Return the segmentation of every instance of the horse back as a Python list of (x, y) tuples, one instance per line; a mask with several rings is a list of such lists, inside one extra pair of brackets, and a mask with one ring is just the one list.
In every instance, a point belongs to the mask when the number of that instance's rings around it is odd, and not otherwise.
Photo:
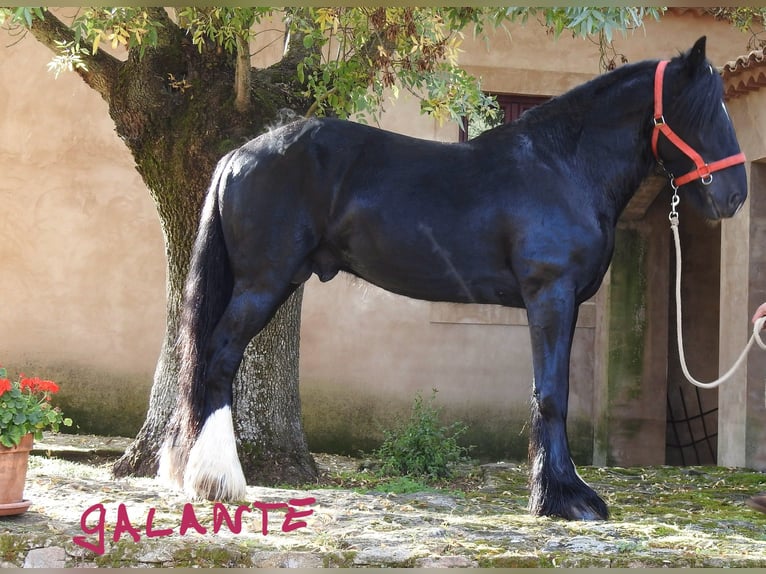
[(507, 133), (502, 146), (498, 142), (457, 144), (427, 141), (340, 120), (302, 120), (259, 138), (242, 148), (240, 159), (234, 158), (236, 177), (228, 189), (231, 213), (268, 214), (288, 223), (279, 227), (264, 221), (239, 225), (240, 234), (246, 233), (252, 241), (236, 238), (231, 243), (288, 258), (284, 245), (290, 243), (305, 259), (293, 275), (294, 282), (305, 280), (313, 272), (326, 282), (340, 270), (352, 273), (390, 291), (419, 299), (523, 305), (515, 261), (521, 264), (525, 254), (520, 252), (531, 238), (544, 233), (534, 250), (539, 257), (542, 243), (549, 243), (558, 254), (561, 237), (551, 241), (551, 228), (540, 227), (540, 213), (561, 214), (564, 205), (572, 212), (581, 207), (576, 201), (553, 197), (557, 189), (541, 194), (535, 183), (542, 181), (526, 167), (525, 155), (533, 153), (533, 142), (524, 134)]

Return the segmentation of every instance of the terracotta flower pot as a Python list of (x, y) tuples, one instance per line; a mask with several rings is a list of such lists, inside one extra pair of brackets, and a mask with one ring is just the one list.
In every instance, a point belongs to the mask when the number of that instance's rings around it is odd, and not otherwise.
[(0, 445), (0, 516), (20, 514), (26, 511), (31, 502), (23, 499), (23, 494), (27, 471), (29, 455), (33, 445), (34, 436), (30, 433), (24, 436), (20, 444), (12, 448), (8, 448)]

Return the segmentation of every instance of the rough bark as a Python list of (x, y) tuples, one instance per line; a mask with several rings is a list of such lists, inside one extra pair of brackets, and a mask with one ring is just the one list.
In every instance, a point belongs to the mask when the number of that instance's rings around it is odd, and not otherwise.
[(246, 355), (250, 360), (244, 362), (238, 373), (235, 388), (233, 408), (240, 458), (245, 476), (259, 484), (272, 486), (283, 483), (298, 484), (309, 482), (316, 478), (317, 472), (313, 458), (304, 456), (308, 449), (300, 418), (293, 415), (301, 412), (298, 382), (298, 363), (291, 358), (298, 356), (300, 324), (300, 310), (303, 290), (301, 286), (280, 308), (272, 321), (247, 348)]
[[(266, 70), (251, 70), (251, 104), (243, 108), (235, 105), (235, 56), (211, 49), (200, 54), (161, 8), (149, 8), (164, 25), (157, 46), (147, 49), (142, 59), (132, 52), (124, 63), (102, 53), (88, 60), (88, 70), (77, 73), (106, 100), (117, 131), (135, 158), (136, 166), (154, 199), (164, 235), (167, 259), (167, 328), (151, 391), (147, 417), (133, 444), (112, 469), (117, 476), (136, 475), (153, 476), (157, 468), (156, 455), (175, 404), (178, 361), (175, 350), (184, 282), (201, 206), (212, 171), (221, 155), (264, 131), (265, 127), (274, 123), (281, 108), (291, 108), (302, 114), (307, 107), (296, 84), (294, 54), (288, 54), (284, 61)], [(300, 321), (300, 295), (286, 303), (264, 333), (251, 344), (235, 383), (235, 421), (245, 475), (250, 483), (305, 482), (317, 474), (303, 434), (298, 393), (298, 345)], [(44, 21), (33, 26), (32, 32), (39, 41), (54, 50), (56, 39), (72, 39), (71, 31), (48, 12)], [(185, 79), (192, 87), (181, 89), (173, 80)]]

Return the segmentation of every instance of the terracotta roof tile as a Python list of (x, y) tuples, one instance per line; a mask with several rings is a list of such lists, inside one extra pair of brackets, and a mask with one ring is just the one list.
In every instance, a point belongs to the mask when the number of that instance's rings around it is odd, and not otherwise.
[(676, 15), (683, 15), (687, 13), (692, 13), (698, 16), (701, 16), (709, 13), (710, 9), (703, 7), (668, 7), (667, 10), (668, 13), (672, 13)]
[(766, 56), (763, 49), (753, 51), (746, 55), (740, 56), (734, 60), (728, 62), (721, 68), (721, 74), (724, 81), (725, 99), (738, 97), (752, 91), (755, 91), (766, 85)]

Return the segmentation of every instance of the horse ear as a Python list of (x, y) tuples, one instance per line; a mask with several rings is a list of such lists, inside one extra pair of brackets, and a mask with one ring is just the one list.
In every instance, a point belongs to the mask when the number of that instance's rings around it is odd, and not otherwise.
[(687, 63), (688, 71), (693, 74), (704, 65), (706, 65), (706, 36), (701, 36), (695, 43), (691, 49), (688, 56)]

